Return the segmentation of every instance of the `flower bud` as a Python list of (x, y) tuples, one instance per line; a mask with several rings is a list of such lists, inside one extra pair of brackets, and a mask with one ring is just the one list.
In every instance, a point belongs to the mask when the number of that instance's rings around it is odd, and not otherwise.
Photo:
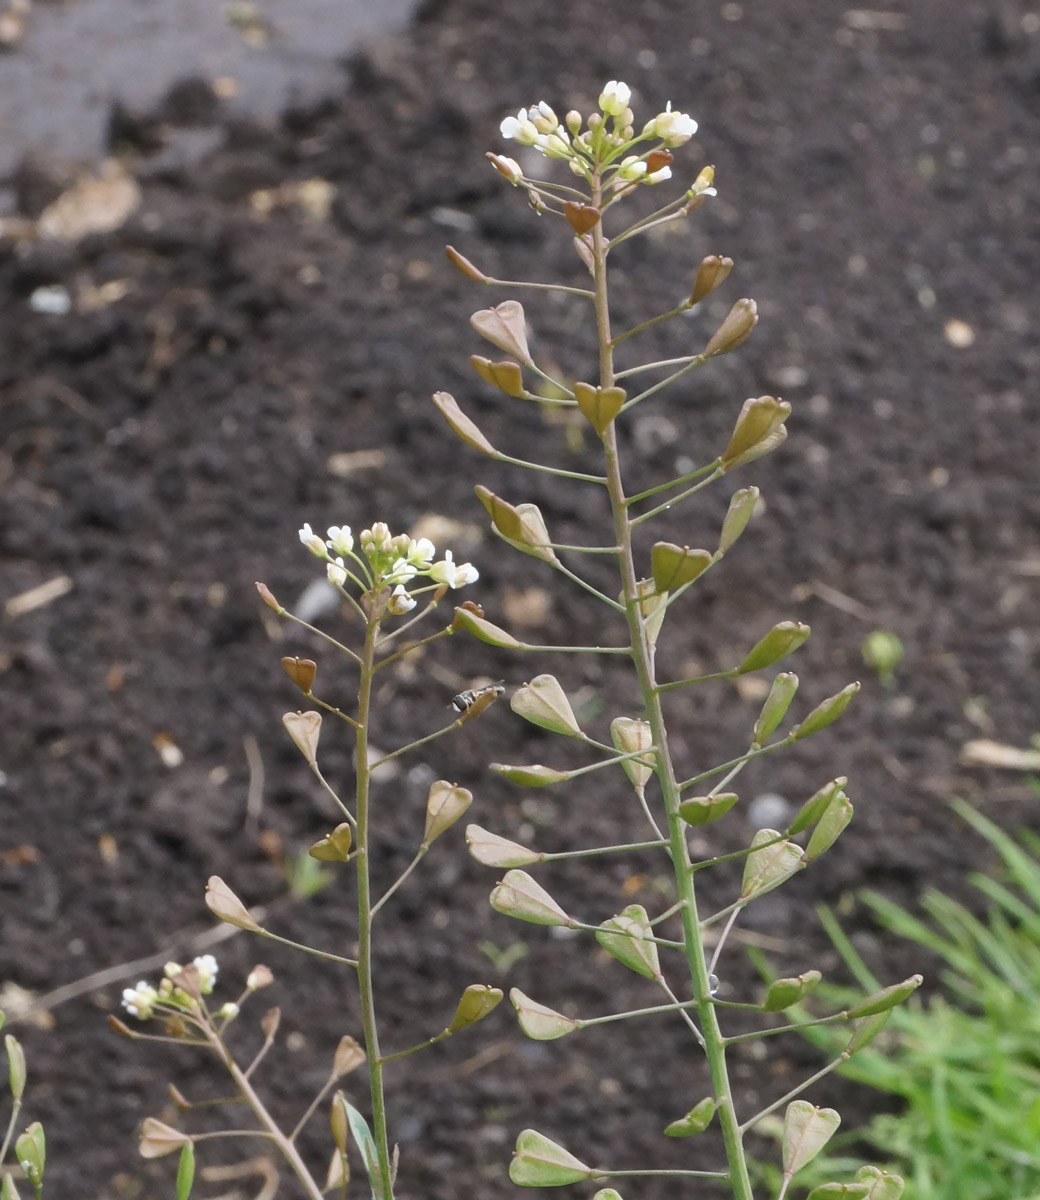
[(520, 1026), (525, 1035), (533, 1040), (546, 1041), (556, 1039), (581, 1028), (581, 1023), (534, 1001), (517, 988), (510, 990), (510, 1000), (516, 1010)]
[[(610, 729), (612, 742), (618, 751), (624, 754), (647, 751), (647, 759), (652, 758), (653, 739), (649, 723), (640, 719), (618, 717), (611, 722)], [(623, 760), (621, 765), (638, 792), (642, 791), (653, 773), (653, 767), (633, 758)]]
[[(447, 258), (462, 273), (474, 281), (484, 283), (488, 281), (488, 277), (482, 272), (469, 260), (449, 245), (445, 250)], [(493, 162), (495, 157), (489, 154), (488, 156)]]
[(805, 862), (812, 862), (831, 847), (850, 822), (853, 815), (853, 806), (843, 792), (835, 796), (818, 821), (808, 842), (805, 851)]
[(706, 358), (732, 351), (748, 338), (758, 320), (756, 301), (744, 298), (737, 301), (701, 353)]
[(906, 1000), (923, 983), (923, 975), (915, 974), (901, 983), (888, 986), (867, 998), (859, 1004), (848, 1010), (848, 1017), (853, 1020), (885, 1012)]
[(449, 393), (441, 391), (433, 394), (433, 403), (455, 433), (465, 444), (489, 456), (494, 456), (498, 453), (474, 422), (462, 411), (457, 402)]
[(580, 236), (589, 232), (598, 224), (601, 218), (601, 211), (593, 205), (568, 201), (564, 205), (564, 215), (576, 235)]
[(282, 724), (310, 766), (316, 766), (316, 755), (320, 734), (322, 718), (320, 713), (313, 711), (283, 714)]
[(263, 964), (257, 964), (249, 973), (246, 980), (247, 991), (254, 992), (270, 986), (274, 981), (274, 975), (270, 968)]
[(772, 451), (786, 439), (787, 433), (784, 423), (790, 415), (791, 407), (789, 403), (770, 396), (747, 399), (741, 409), (729, 442), (720, 459), (723, 469), (727, 471), (755, 460)]
[(566, 114), (564, 122), (568, 130), (572, 136), (576, 136), (581, 130), (583, 121), (582, 114), (576, 110), (571, 110)]
[(178, 1150), (192, 1139), (189, 1136), (151, 1117), (146, 1117), (143, 1122), (138, 1147), (141, 1156), (148, 1159), (160, 1157)]
[(770, 691), (755, 723), (753, 733), (753, 744), (758, 747), (775, 731), (786, 714), (799, 685), (798, 677), (794, 673), (785, 672), (777, 675), (772, 683)]
[(312, 660), (295, 657), (282, 657), (280, 661), (283, 668), (289, 677), (300, 689), (306, 695), (310, 694), (316, 673), (316, 663)]
[(214, 875), (209, 878), (206, 889), (205, 902), (210, 911), (221, 920), (227, 923), (252, 932), (261, 932), (261, 926), (255, 921), (241, 901), (220, 877)]
[(550, 895), (527, 873), (519, 870), (509, 870), (492, 891), (490, 899), (491, 907), (499, 913), (539, 925), (569, 927), (571, 919)]
[(848, 685), (838, 693), (823, 701), (793, 730), (791, 735), (796, 741), (824, 729), (842, 715), (860, 689), (860, 682), (855, 682)]
[(310, 857), (322, 862), (347, 862), (352, 844), (352, 833), (351, 826), (345, 822), (336, 826), (333, 830), (311, 846), (307, 852)]
[(679, 814), (683, 821), (692, 826), (701, 826), (714, 821), (727, 813), (737, 802), (739, 798), (737, 793), (723, 792), (717, 794), (691, 798), (682, 802), (679, 809)]
[(523, 363), (528, 364), (532, 362), (527, 342), (525, 318), (522, 305), (516, 301), (506, 301), (494, 307), (477, 311), (471, 318), (471, 324), (476, 331), (499, 348), (519, 359)]
[(558, 681), (552, 675), (543, 674), (526, 683), (512, 695), (510, 702), (510, 709), (531, 723), (552, 732), (574, 737), (583, 736), (568, 699)]
[(602, 388), (579, 382), (574, 385), (574, 395), (580, 410), (601, 438), (605, 437), (607, 431), (623, 407), (627, 394), (623, 388), (617, 387)]
[(668, 1136), (677, 1137), (690, 1136), (704, 1131), (709, 1126), (718, 1106), (717, 1101), (712, 1097), (706, 1097), (691, 1109), (686, 1116), (668, 1125), (663, 1132)]
[(710, 255), (703, 258), (699, 266), (688, 302), (690, 306), (695, 305), (705, 298), (723, 283), (732, 271), (734, 264), (732, 258), (716, 255)]
[(470, 355), (469, 363), (484, 380), (513, 398), (525, 398), (527, 394), (521, 369), (517, 363), (507, 360), (496, 363), (482, 356)]
[(428, 792), (425, 827), (422, 844), (424, 848), (428, 846), (455, 823), (468, 809), (472, 802), (472, 792), (446, 781), (441, 780), (433, 783)]
[(447, 1029), (451, 1034), (457, 1032), (482, 1020), (494, 1010), (504, 997), (501, 989), (485, 985), (468, 985), (461, 997), (452, 1020)]
[(542, 860), (542, 855), (523, 846), (486, 830), (475, 824), (469, 824), (466, 829), (466, 841), (471, 856), (485, 865), (501, 868), (514, 868), (532, 864)]
[(810, 634), (810, 626), (800, 623), (785, 621), (776, 624), (752, 649), (736, 669), (738, 674), (744, 674), (762, 669), (772, 665), (789, 655), (802, 645)]
[(535, 787), (546, 786), (566, 780), (572, 776), (573, 772), (561, 771), (547, 767), (541, 764), (535, 764), (527, 766), (516, 766), (494, 763), (490, 763), (490, 769), (511, 782), (524, 786)]
[(357, 1069), (366, 1061), (366, 1054), (355, 1038), (349, 1035), (343, 1035), (338, 1044), (334, 1056), (332, 1070), (333, 1077), (337, 1079)]
[(762, 1003), (763, 1010), (767, 1012), (780, 1012), (799, 1002), (820, 984), (822, 977), (818, 970), (810, 970), (797, 976), (777, 979), (770, 984)]
[(601, 924), (596, 934), (596, 941), (621, 963), (642, 976), (656, 980), (662, 979), (656, 942), (650, 940), (654, 936), (647, 912), (641, 905), (632, 904)]
[(762, 829), (753, 836), (751, 852), (746, 859), (739, 899), (746, 900), (775, 888), (801, 867), (803, 858), (803, 850), (794, 843), (785, 839), (775, 830)]
[(526, 1187), (557, 1187), (596, 1177), (594, 1171), (560, 1146), (532, 1128), (520, 1132), (509, 1168), (509, 1179), (516, 1185)]
[(652, 547), (651, 556), (652, 577), (657, 591), (662, 594), (674, 591), (696, 580), (713, 563), (713, 555), (705, 550), (679, 546), (664, 542), (659, 542)]
[(496, 625), (462, 606), (455, 608), (453, 628), (464, 630), (485, 643), (501, 648), (522, 649), (523, 645), (510, 634)]

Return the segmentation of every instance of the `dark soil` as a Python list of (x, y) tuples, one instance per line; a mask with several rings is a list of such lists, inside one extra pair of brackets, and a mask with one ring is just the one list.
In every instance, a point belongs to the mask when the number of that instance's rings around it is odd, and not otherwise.
[[(338, 885), (305, 904), (285, 905), (284, 864), (328, 829), (331, 814), (278, 722), (300, 700), (278, 665), (280, 654), (314, 654), (328, 694), (349, 701), (349, 673), (313, 640), (277, 626), (252, 587), (259, 578), (291, 604), (314, 573), (296, 528), (383, 519), (399, 530), (434, 512), (464, 526), (451, 542), (483, 572), (471, 594), (506, 625), (552, 585), (552, 604), (523, 633), (549, 642), (609, 637), (586, 599), (487, 537), (473, 482), (540, 504), (558, 541), (575, 541), (589, 525), (582, 489), (491, 466), (454, 441), (427, 397), (451, 389), (500, 447), (586, 471), (597, 463), (594, 442), (488, 391), (468, 370), (470, 311), (498, 299), (445, 265), (445, 240), (500, 277), (578, 278), (559, 225), (535, 218), (484, 162), (502, 116), (540, 98), (588, 112), (607, 77), (628, 80), (645, 115), (672, 101), (702, 121), (701, 135), (678, 155), (681, 180), (714, 161), (721, 195), (677, 235), (619, 253), (618, 329), (675, 303), (704, 252), (732, 254), (738, 271), (692, 332), (669, 324), (642, 339), (649, 357), (685, 353), (739, 295), (755, 296), (763, 318), (748, 344), (634, 418), (624, 438), (646, 481), (718, 452), (744, 397), (772, 391), (794, 404), (789, 443), (659, 527), (659, 537), (709, 546), (732, 489), (756, 482), (768, 507), (724, 565), (703, 581), (661, 654), (676, 670), (725, 666), (777, 619), (808, 620), (814, 634), (795, 664), (810, 704), (864, 673), (859, 644), (871, 627), (897, 632), (907, 650), (892, 690), (870, 676), (842, 726), (742, 777), (746, 796), (776, 791), (795, 804), (837, 772), (849, 774), (858, 817), (836, 848), (748, 920), (781, 967), (837, 969), (811, 908), (870, 884), (907, 903), (929, 884), (956, 891), (987, 853), (946, 807), (963, 794), (1006, 825), (1037, 821), (1021, 776), (959, 767), (960, 745), (979, 735), (1024, 747), (1036, 729), (1040, 512), (1035, 291), (1040, 35), (1014, 4), (926, 0), (865, 15), (796, 0), (754, 5), (445, 0), (356, 64), (348, 92), (319, 110), (288, 112), (278, 130), (229, 123), (216, 150), (190, 171), (161, 151), (165, 114), (132, 126), (145, 203), (123, 230), (67, 248), (0, 241), (3, 334), (0, 545), (3, 600), (64, 574), (69, 592), (2, 625), (2, 980), (41, 994), (101, 968), (183, 945), (176, 936), (206, 928), (203, 881), (219, 873), (249, 902), (284, 906), (272, 923), (282, 935), (338, 948), (350, 934)], [(514, 1133), (535, 1124), (589, 1161), (623, 1167), (716, 1164), (715, 1143), (663, 1140), (659, 1130), (705, 1093), (705, 1071), (675, 1023), (617, 1025), (545, 1046), (523, 1039), (506, 1005), (477, 1030), (401, 1065), (392, 1078), (403, 1197), (447, 1200), (508, 1195), (505, 1172)], [(584, 1016), (653, 1002), (653, 991), (582, 940), (564, 942), (490, 913), (486, 899), (496, 875), (470, 861), (455, 830), (389, 911), (378, 988), (388, 1046), (406, 1046), (444, 1025), (464, 984), (497, 981)], [(131, 1044), (110, 1035), (103, 1018), (135, 975), (53, 1008), (53, 1027), (18, 1026), (32, 1064), (31, 1113), (47, 1122), (53, 1197), (169, 1196), (171, 1163), (141, 1164), (132, 1142), (142, 1115), (163, 1113), (167, 1077), (196, 1099), (224, 1086), (187, 1052)], [(412, 854), (428, 780), (447, 776), (475, 790), (474, 821), (552, 850), (613, 841), (637, 827), (621, 785), (518, 793), (486, 772), (486, 761), (564, 761), (556, 742), (529, 732), (502, 705), (380, 784), (380, 875), (389, 881)], [(258, 1076), (281, 1112), (298, 1113), (320, 1084), (337, 1037), (359, 1031), (355, 1000), (336, 970), (240, 935), (220, 951), (228, 997), (255, 960), (272, 965), (287, 1037)], [(440, 725), (453, 692), (481, 674), (515, 685), (546, 668), (603, 710), (594, 727), (633, 707), (630, 685), (598, 662), (519, 659), (455, 639), (389, 680), (379, 696), (378, 743), (389, 748)], [(692, 772), (740, 748), (757, 706), (721, 683), (675, 702), (676, 751)], [(596, 920), (635, 898), (654, 907), (658, 861), (611, 861), (543, 873), (561, 902)], [(538, 353), (578, 378), (592, 371), (590, 334), (573, 303), (524, 297)], [(743, 1111), (782, 1093), (817, 1060), (798, 1042), (735, 1058)], [(318, 176), (339, 189), (327, 222), (284, 210), (261, 222), (248, 204), (252, 190)], [(121, 279), (127, 295), (97, 310), (41, 316), (26, 303), (36, 287), (63, 282), (73, 294)], [(878, 1097), (836, 1082), (817, 1091), (854, 1125), (879, 1107)], [(266, 776), (258, 831), (246, 817), (248, 739), (257, 738)], [(880, 972), (901, 979), (919, 958), (862, 936)], [(754, 975), (736, 944), (720, 969), (728, 995), (746, 995)], [(501, 979), (476, 944), (527, 948)], [(348, 749), (327, 729), (326, 772), (349, 781)], [(337, 454), (380, 450), (382, 466), (336, 474)], [(728, 850), (753, 832), (734, 816), (704, 843)], [(691, 1193), (664, 1180), (624, 1186), (646, 1200)], [(329, 1149), (321, 1119), (302, 1144), (317, 1163)], [(166, 738), (184, 757), (168, 768), (157, 750)]]

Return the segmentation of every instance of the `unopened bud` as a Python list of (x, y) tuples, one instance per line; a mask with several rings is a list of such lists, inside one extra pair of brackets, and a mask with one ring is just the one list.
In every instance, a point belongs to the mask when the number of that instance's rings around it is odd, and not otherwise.
[(670, 543), (660, 542), (652, 546), (651, 557), (652, 576), (657, 591), (662, 594), (674, 591), (696, 580), (713, 563), (713, 555), (705, 550), (678, 546)]
[(855, 682), (848, 685), (838, 693), (828, 698), (815, 708), (792, 732), (792, 737), (797, 740), (805, 737), (824, 729), (842, 715), (860, 689), (860, 682)]
[(471, 856), (485, 865), (501, 868), (511, 868), (520, 867), (538, 862), (542, 857), (539, 853), (484, 829), (477, 825), (471, 824), (466, 827), (466, 841)]
[(469, 260), (449, 245), (445, 250), (447, 258), (462, 273), (475, 281), (483, 283), (488, 281), (488, 277), (482, 272)]
[(422, 844), (426, 848), (457, 821), (468, 809), (472, 803), (472, 793), (466, 789), (440, 779), (432, 784), (428, 794), (425, 826)]
[(737, 301), (701, 353), (706, 358), (732, 351), (748, 338), (758, 320), (756, 301), (746, 298)]
[(482, 356), (472, 355), (469, 359), (470, 364), (483, 379), (509, 396), (516, 398), (523, 398), (527, 395), (521, 368), (517, 363), (507, 360), (496, 363)]
[(322, 719), (321, 714), (316, 711), (285, 713), (282, 719), (283, 725), (291, 738), (303, 755), (309, 765), (315, 766)]
[(274, 981), (274, 975), (270, 968), (263, 964), (257, 964), (249, 973), (246, 980), (247, 991), (254, 992), (270, 986)]
[(564, 122), (568, 130), (572, 135), (576, 136), (581, 130), (583, 121), (582, 114), (576, 110), (569, 110), (565, 117)]
[(532, 1040), (545, 1041), (556, 1039), (581, 1028), (581, 1023), (533, 1000), (527, 996), (519, 988), (512, 988), (510, 992), (510, 1000), (516, 1010), (519, 1024), (525, 1035)]
[(810, 634), (810, 626), (800, 623), (785, 621), (776, 624), (752, 649), (736, 669), (739, 675), (759, 670), (772, 665), (787, 656), (803, 644)]
[(283, 657), (280, 661), (286, 673), (289, 677), (305, 695), (310, 695), (316, 674), (316, 663), (312, 660), (295, 657)]
[(786, 672), (776, 676), (754, 726), (753, 741), (755, 745), (761, 745), (776, 729), (785, 716), (798, 688), (799, 682), (798, 678), (794, 673)]
[(718, 551), (719, 556), (725, 554), (739, 538), (746, 528), (753, 515), (759, 499), (760, 493), (758, 487), (748, 487), (734, 493), (721, 530)]
[(506, 301), (494, 307), (478, 311), (471, 318), (471, 323), (475, 330), (493, 344), (529, 365), (532, 361), (527, 342), (525, 318), (522, 305), (516, 301)]
[(722, 792), (717, 794), (691, 798), (682, 802), (679, 809), (679, 813), (684, 822), (692, 826), (699, 826), (707, 824), (721, 817), (738, 802), (738, 794), (730, 792)]
[(509, 870), (493, 890), (490, 899), (491, 907), (500, 913), (535, 924), (550, 926), (570, 926), (571, 919), (550, 895), (527, 873), (519, 870)]
[(455, 433), (467, 445), (489, 456), (494, 456), (498, 453), (478, 427), (461, 409), (453, 396), (446, 392), (440, 391), (433, 394), (433, 403)]
[(211, 876), (206, 884), (205, 903), (212, 913), (224, 922), (249, 931), (260, 932), (261, 928), (249, 913), (242, 902), (219, 876)]
[[(646, 721), (634, 718), (618, 717), (611, 722), (610, 731), (613, 744), (618, 751), (624, 754), (630, 754), (647, 752), (646, 757), (650, 760), (653, 742), (651, 727)], [(620, 764), (638, 792), (643, 790), (653, 772), (653, 767), (637, 758), (627, 758)]]
[(721, 465), (726, 471), (755, 460), (774, 449), (788, 436), (784, 423), (790, 415), (791, 407), (789, 403), (770, 396), (747, 399), (742, 406), (729, 442), (721, 457)]
[(582, 733), (567, 697), (558, 681), (552, 675), (543, 674), (526, 683), (512, 695), (509, 706), (518, 715), (535, 725), (566, 736), (581, 737)]
[(617, 387), (604, 388), (580, 382), (574, 385), (574, 395), (580, 410), (601, 438), (605, 436), (608, 429), (623, 407), (627, 394), (623, 388)]
[(455, 1033), (482, 1020), (494, 1010), (504, 997), (501, 989), (487, 985), (469, 985), (461, 997), (452, 1020), (447, 1028), (450, 1033)]
[(732, 258), (716, 255), (710, 255), (701, 260), (688, 302), (691, 307), (701, 301), (722, 284), (732, 271), (734, 264)]

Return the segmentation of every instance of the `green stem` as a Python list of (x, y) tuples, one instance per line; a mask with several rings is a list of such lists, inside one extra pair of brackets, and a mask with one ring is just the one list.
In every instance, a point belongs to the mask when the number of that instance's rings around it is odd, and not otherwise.
[(368, 763), (369, 749), (368, 743), (378, 622), (370, 617), (363, 646), (360, 676), (356, 754), (357, 884), (358, 938), (358, 979), (365, 1045), (368, 1064), (373, 1133), (378, 1161), (379, 1179), (371, 1181), (373, 1196), (378, 1200), (394, 1200), (383, 1079), (383, 1066), (379, 1045), (373, 984), (372, 905), (371, 895), (369, 826), (371, 770)]
[[(654, 675), (654, 652), (648, 638), (642, 614), (627, 506), (617, 448), (616, 428), (612, 423), (604, 438), (609, 494), (617, 543), (621, 550), (618, 557), (631, 641), (631, 653), (657, 754), (656, 772), (666, 812), (670, 853), (677, 885), (686, 955), (714, 1091), (720, 1102), (719, 1114), (734, 1200), (754, 1200), (726, 1062), (726, 1049), (710, 992), (707, 964), (694, 891), (694, 878), (685, 835), (685, 826), (679, 815), (680, 789), (671, 760), (662, 703)], [(614, 386), (605, 241), (600, 223), (593, 230), (595, 301), (601, 388)], [(598, 205), (601, 199), (598, 182), (592, 200)]]

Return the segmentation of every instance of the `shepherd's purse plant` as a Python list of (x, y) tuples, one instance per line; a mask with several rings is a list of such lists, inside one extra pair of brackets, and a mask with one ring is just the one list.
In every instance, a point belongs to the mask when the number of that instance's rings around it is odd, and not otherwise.
[[(582, 541), (556, 542), (537, 506), (476, 488), (495, 533), (600, 607), (602, 634), (594, 645), (541, 646), (522, 641), (468, 599), (438, 622), (445, 598), (478, 581), (477, 568), (379, 521), (355, 535), (346, 524), (318, 534), (305, 524), (299, 536), (340, 596), (350, 633), (334, 636), (293, 614), (261, 583), (264, 602), (354, 665), (358, 687), (351, 701), (319, 689), (313, 659), (284, 658), (285, 670), (314, 708), (285, 715), (285, 728), (343, 818), (309, 852), (353, 882), (354, 940), (340, 952), (302, 945), (300, 950), (340, 965), (357, 997), (343, 1007), (358, 1026), (340, 1042), (325, 1085), (291, 1130), (279, 1127), (262, 1098), (261, 1062), (278, 1034), (277, 1009), (262, 1018), (262, 1047), (247, 1063), (239, 1060), (232, 1029), (245, 1003), (272, 978), (258, 965), (233, 1002), (211, 1003), (217, 964), (208, 957), (168, 965), (162, 980), (128, 989), (124, 1004), (133, 1018), (162, 1022), (161, 1034), (113, 1021), (124, 1035), (170, 1039), (216, 1056), (232, 1079), (236, 1100), (252, 1110), (258, 1132), (282, 1154), (303, 1196), (345, 1195), (352, 1161), (363, 1169), (373, 1200), (394, 1200), (399, 1160), (385, 1098), (387, 1067), (480, 1021), (503, 999), (501, 990), (478, 982), (462, 988), (457, 1010), (416, 1046), (387, 1046), (381, 1033), (374, 945), (398, 889), (472, 802), (469, 791), (445, 779), (432, 783), (411, 863), (395, 881), (376, 887), (370, 863), (381, 832), (371, 773), (480, 717), (505, 691), (498, 683), (461, 692), (449, 719), (415, 741), (378, 755), (371, 748), (380, 721), (374, 681), (402, 657), (461, 634), (516, 655), (593, 655), (626, 670), (631, 705), (591, 733), (554, 675), (541, 672), (510, 695), (511, 709), (529, 723), (580, 746), (581, 766), (491, 764), (497, 776), (525, 789), (562, 785), (580, 790), (591, 772), (618, 772), (646, 834), (634, 842), (562, 852), (533, 847), (475, 823), (465, 830), (469, 851), (479, 862), (505, 871), (490, 893), (493, 909), (521, 921), (589, 934), (620, 964), (646, 979), (651, 1002), (635, 1011), (565, 1016), (565, 997), (509, 994), (524, 1034), (548, 1041), (600, 1024), (665, 1013), (681, 1022), (690, 1041), (689, 1093), (678, 1097), (669, 1137), (693, 1137), (714, 1124), (721, 1134), (719, 1160), (709, 1168), (660, 1169), (627, 1161), (624, 1144), (616, 1147), (618, 1161), (589, 1163), (536, 1129), (520, 1131), (508, 1175), (521, 1188), (632, 1181), (644, 1176), (674, 1176), (677, 1195), (754, 1200), (744, 1140), (763, 1118), (784, 1114), (779, 1199), (839, 1126), (838, 1113), (800, 1098), (817, 1079), (846, 1061), (877, 1034), (892, 1009), (916, 989), (920, 976), (878, 988), (809, 1023), (846, 1027), (847, 1037), (826, 1066), (752, 1110), (742, 1104), (731, 1083), (731, 1047), (804, 1027), (781, 1016), (821, 981), (816, 969), (774, 981), (762, 995), (735, 996), (718, 986), (728, 939), (749, 905), (810, 866), (833, 846), (853, 815), (843, 776), (822, 784), (785, 829), (760, 828), (748, 844), (695, 860), (690, 841), (741, 803), (733, 785), (745, 766), (817, 734), (839, 718), (857, 693), (854, 683), (791, 716), (800, 681), (788, 670), (775, 674), (738, 753), (707, 769), (690, 769), (673, 747), (677, 705), (689, 689), (772, 669), (809, 637), (809, 627), (787, 619), (749, 634), (737, 661), (695, 678), (673, 677), (656, 660), (669, 621), (695, 601), (698, 581), (721, 564), (752, 520), (760, 495), (753, 485), (735, 491), (712, 549), (651, 538), (652, 523), (781, 445), (792, 406), (773, 395), (755, 396), (736, 406), (729, 441), (676, 477), (632, 491), (618, 433), (635, 409), (742, 344), (758, 321), (754, 301), (740, 298), (698, 351), (647, 363), (631, 357), (641, 333), (695, 308), (723, 285), (734, 263), (712, 254), (697, 265), (689, 293), (629, 329), (614, 328), (612, 254), (618, 246), (689, 218), (715, 195), (713, 168), (707, 166), (681, 194), (650, 214), (625, 219), (626, 201), (650, 194), (671, 177), (673, 154), (696, 133), (696, 121), (669, 107), (637, 127), (626, 84), (610, 81), (590, 116), (568, 111), (562, 122), (544, 101), (505, 119), (500, 129), (524, 161), (489, 153), (490, 164), (544, 217), (560, 219), (576, 279), (526, 284), (492, 279), (455, 248), (447, 256), (469, 279), (488, 286), (556, 293), (583, 307), (598, 348), (594, 370), (584, 379), (535, 361), (523, 306), (513, 298), (473, 314), (473, 329), (506, 357), (469, 359), (478, 376), (515, 403), (560, 406), (588, 425), (602, 453), (591, 473), (520, 459), (491, 441), (450, 393), (436, 392), (432, 401), (452, 431), (472, 450), (520, 470), (554, 475), (575, 489), (575, 511), (598, 511), (584, 497), (597, 494), (610, 518)], [(654, 914), (635, 902), (594, 920), (568, 913), (531, 874), (543, 860), (659, 852), (674, 893)], [(178, 1200), (191, 1194), (195, 1143), (231, 1130), (194, 1133), (149, 1119), (140, 1146), (146, 1156), (180, 1151)], [(814, 1189), (813, 1200), (896, 1200), (903, 1188), (899, 1178), (869, 1165)], [(319, 735), (329, 717), (353, 740), (354, 773), (348, 790), (328, 779), (319, 764)], [(256, 935), (285, 942), (241, 902), (230, 884), (214, 876), (205, 897), (215, 915)], [(298, 1134), (319, 1111), (332, 1121), (331, 1164), (320, 1173), (297, 1149)], [(743, 869), (728, 904), (706, 912), (699, 885), (705, 871), (734, 862)], [(367, 1080), (364, 1100), (336, 1088), (350, 1071)], [(535, 178), (539, 157), (565, 169), (564, 180)], [(597, 1200), (620, 1200), (612, 1184), (596, 1191)]]

